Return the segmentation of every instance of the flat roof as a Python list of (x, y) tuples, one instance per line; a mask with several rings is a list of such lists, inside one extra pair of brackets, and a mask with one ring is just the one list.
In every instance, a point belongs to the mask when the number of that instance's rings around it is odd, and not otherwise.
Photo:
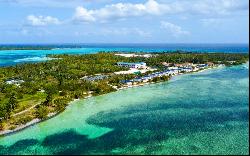
[(145, 62), (137, 62), (133, 63), (129, 62), (118, 62), (116, 63), (123, 64), (145, 64)]

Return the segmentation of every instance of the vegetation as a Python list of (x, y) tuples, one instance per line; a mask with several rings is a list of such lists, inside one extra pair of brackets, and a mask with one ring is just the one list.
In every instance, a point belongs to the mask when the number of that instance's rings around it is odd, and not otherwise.
[[(127, 75), (115, 75), (114, 72), (123, 70), (127, 70), (127, 68), (117, 66), (116, 63), (121, 61), (132, 62), (146, 62), (148, 66), (157, 67), (160, 71), (163, 67), (162, 62), (181, 63), (187, 62), (198, 63), (204, 63), (208, 62), (219, 63), (223, 63), (227, 65), (231, 65), (240, 64), (248, 60), (248, 54), (203, 53), (164, 53), (158, 54), (153, 57), (147, 58), (140, 57), (128, 58), (114, 55), (114, 53), (105, 53), (101, 52), (97, 54), (75, 55), (49, 55), (47, 57), (60, 58), (44, 62), (29, 64), (21, 64), (14, 66), (0, 68), (0, 129), (10, 129), (20, 124), (23, 124), (35, 118), (45, 119), (50, 112), (60, 112), (64, 110), (70, 101), (76, 98), (83, 98), (92, 95), (98, 95), (116, 91), (112, 86), (116, 85), (119, 89), (122, 85), (120, 81), (134, 79), (137, 75), (133, 74)], [(93, 76), (97, 74), (110, 75), (106, 79), (94, 81), (89, 81), (81, 78), (88, 76)], [(18, 84), (6, 84), (7, 80), (22, 80), (25, 82)], [(152, 82), (165, 81), (169, 79), (169, 77), (162, 77), (160, 78), (154, 78)], [(19, 115), (14, 115), (26, 110), (30, 110)]]
[(37, 108), (36, 113), (36, 117), (40, 119), (45, 119), (47, 116), (49, 112), (47, 107), (42, 105), (41, 105)]
[(169, 80), (170, 77), (168, 76), (164, 76), (160, 77), (156, 77), (151, 80), (154, 82), (165, 81)]

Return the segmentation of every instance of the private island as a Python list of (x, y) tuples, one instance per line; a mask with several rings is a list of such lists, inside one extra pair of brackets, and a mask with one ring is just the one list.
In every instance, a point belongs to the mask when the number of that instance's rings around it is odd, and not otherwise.
[(199, 71), (220, 66), (227, 66), (238, 65), (247, 62), (249, 58), (249, 54), (237, 53), (194, 53), (178, 51), (174, 52), (152, 53), (140, 53), (102, 52), (95, 54), (73, 55), (64, 54), (62, 55), (48, 55), (49, 60), (45, 62), (20, 64), (14, 66), (4, 67), (0, 68), (0, 135), (6, 135), (17, 131), (41, 121), (45, 120), (61, 112), (75, 99), (82, 99), (108, 93), (127, 88), (153, 83), (165, 81), (169, 80), (172, 76)]

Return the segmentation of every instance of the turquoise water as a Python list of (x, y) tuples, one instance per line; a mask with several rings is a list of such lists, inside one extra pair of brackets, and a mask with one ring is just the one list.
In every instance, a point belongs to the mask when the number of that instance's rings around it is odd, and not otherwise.
[(177, 76), (167, 82), (140, 87), (127, 89), (104, 95), (74, 102), (62, 113), (51, 119), (28, 128), (24, 130), (11, 135), (0, 138), (0, 154), (248, 154), (249, 148), (249, 128), (249, 107), (249, 64), (239, 66), (220, 68), (205, 71), (199, 73)]
[[(51, 50), (8, 50), (0, 51), (0, 66), (5, 66), (14, 65), (20, 63), (46, 61), (46, 55), (49, 54), (89, 54), (96, 53), (100, 51), (110, 52), (111, 51), (115, 51), (138, 52), (154, 52), (173, 51), (180, 50), (194, 52), (214, 52), (237, 53), (249, 53), (249, 44), (86, 44), (84, 45), (53, 45), (55, 47), (59, 47)], [(11, 47), (17, 47), (23, 45), (8, 45)], [(52, 45), (41, 45), (45, 47), (48, 46), (52, 46)], [(32, 45), (35, 46), (37, 45)]]

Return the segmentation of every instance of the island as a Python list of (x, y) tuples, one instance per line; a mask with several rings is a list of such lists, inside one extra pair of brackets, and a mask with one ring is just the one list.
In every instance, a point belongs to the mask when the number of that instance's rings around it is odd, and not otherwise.
[(152, 83), (167, 81), (173, 76), (193, 72), (197, 72), (211, 68), (215, 68), (219, 66), (227, 66), (238, 65), (247, 62), (249, 58), (249, 53), (200, 53), (178, 52), (149, 53), (101, 52), (95, 54), (73, 55), (66, 54), (58, 55), (47, 55), (48, 58), (54, 58), (44, 62), (19, 64), (14, 66), (4, 67), (0, 68), (0, 135), (5, 135), (17, 131), (41, 121), (48, 119), (65, 110), (72, 100), (82, 99), (104, 94), (127, 88), (140, 86)]

